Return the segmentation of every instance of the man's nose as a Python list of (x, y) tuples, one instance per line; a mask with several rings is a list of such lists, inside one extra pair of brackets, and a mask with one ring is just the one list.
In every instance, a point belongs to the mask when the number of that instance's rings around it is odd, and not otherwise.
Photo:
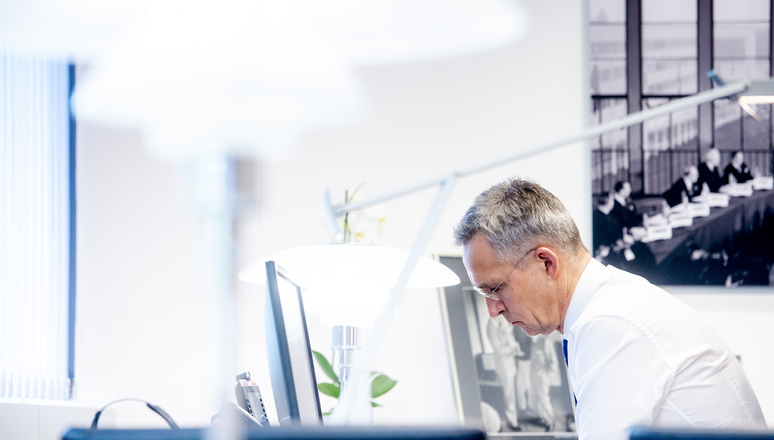
[(494, 318), (501, 314), (505, 309), (504, 305), (503, 305), (502, 301), (497, 300), (489, 298), (486, 298), (486, 302), (488, 310), (490, 317)]

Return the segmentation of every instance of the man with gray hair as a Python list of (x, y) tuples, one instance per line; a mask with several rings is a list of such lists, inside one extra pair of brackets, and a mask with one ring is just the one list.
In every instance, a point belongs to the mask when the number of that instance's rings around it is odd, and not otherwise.
[(506, 320), (531, 335), (546, 334), (557, 331), (564, 335), (565, 358), (576, 399), (576, 420), (579, 439), (626, 439), (630, 428), (636, 425), (648, 426), (733, 428), (766, 428), (766, 423), (756, 397), (746, 376), (731, 350), (691, 309), (643, 278), (600, 263), (593, 259), (582, 242), (577, 226), (559, 199), (536, 183), (516, 178), (491, 187), (478, 196), (455, 229), (456, 244), (463, 246), (463, 261), (475, 290), (485, 296), (491, 318)]

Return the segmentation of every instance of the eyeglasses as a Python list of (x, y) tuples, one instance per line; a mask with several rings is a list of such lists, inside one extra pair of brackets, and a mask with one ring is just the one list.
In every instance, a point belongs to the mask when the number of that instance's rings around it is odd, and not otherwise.
[(478, 293), (487, 298), (499, 301), (500, 299), (499, 295), (496, 295), (496, 293), (499, 288), (510, 276), (523, 259), (533, 251), (537, 248), (533, 248), (528, 251), (516, 262), (511, 270), (495, 288), (488, 292), (477, 286), (473, 286), (473, 289)]

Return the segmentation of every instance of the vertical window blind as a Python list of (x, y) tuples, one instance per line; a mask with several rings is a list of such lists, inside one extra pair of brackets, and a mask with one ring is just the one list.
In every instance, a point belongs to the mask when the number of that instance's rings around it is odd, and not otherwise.
[(0, 398), (64, 400), (72, 397), (72, 339), (73, 269), (72, 222), (74, 215), (72, 195), (73, 165), (72, 131), (69, 110), (69, 94), (71, 86), (71, 68), (66, 63), (0, 52), (0, 190)]

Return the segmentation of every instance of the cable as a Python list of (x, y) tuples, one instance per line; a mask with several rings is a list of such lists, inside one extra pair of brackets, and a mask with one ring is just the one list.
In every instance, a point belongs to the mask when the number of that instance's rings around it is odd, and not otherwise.
[(179, 429), (179, 427), (174, 421), (169, 414), (159, 407), (148, 402), (144, 401), (140, 399), (130, 398), (126, 398), (120, 399), (111, 402), (102, 407), (99, 411), (97, 411), (91, 425), (92, 430), (97, 430), (98, 421), (103, 411), (110, 406), (116, 403), (127, 401), (135, 401), (143, 403), (149, 408), (163, 418), (169, 425), (171, 429)]

